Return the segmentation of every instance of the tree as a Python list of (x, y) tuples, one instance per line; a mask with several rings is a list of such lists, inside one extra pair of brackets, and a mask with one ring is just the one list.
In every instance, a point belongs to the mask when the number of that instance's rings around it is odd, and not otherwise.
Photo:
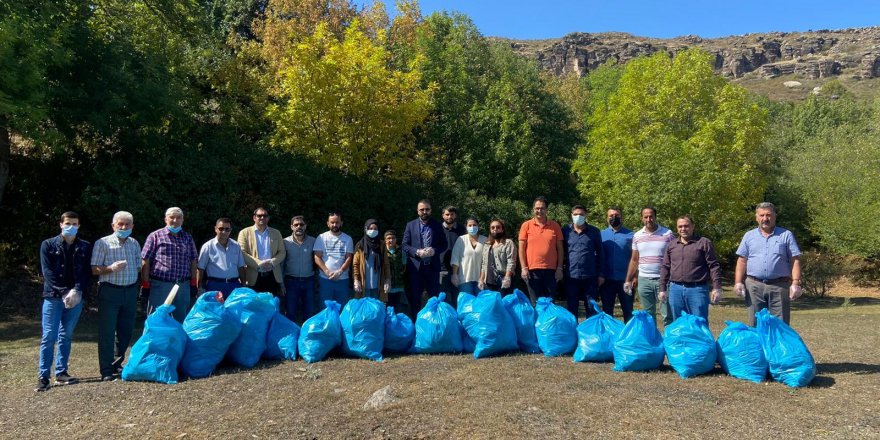
[(617, 88), (609, 97), (607, 107), (597, 106), (590, 120), (592, 130), (585, 145), (579, 151), (572, 170), (578, 175), (581, 194), (592, 202), (597, 212), (616, 204), (635, 216), (643, 204), (655, 205), (662, 222), (670, 225), (679, 214), (693, 215), (700, 233), (714, 239), (721, 254), (730, 251), (753, 219), (750, 207), (760, 201), (766, 187), (761, 173), (767, 158), (761, 149), (766, 121), (766, 111), (750, 100), (745, 90), (714, 74), (710, 54), (692, 49), (678, 53), (672, 60), (665, 52), (631, 61), (625, 67)]

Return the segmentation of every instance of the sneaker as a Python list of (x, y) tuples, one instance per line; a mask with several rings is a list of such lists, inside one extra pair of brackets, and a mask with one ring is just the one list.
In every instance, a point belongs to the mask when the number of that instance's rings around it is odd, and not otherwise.
[(56, 374), (55, 379), (55, 386), (66, 385), (70, 385), (78, 383), (79, 379), (72, 377), (65, 371), (59, 374)]
[(109, 382), (116, 381), (117, 379), (115, 375), (106, 375), (101, 378), (101, 381)]
[(47, 391), (51, 388), (50, 380), (46, 378), (40, 378), (42, 379), (38, 379), (38, 381), (37, 386), (34, 391), (37, 392), (42, 392)]

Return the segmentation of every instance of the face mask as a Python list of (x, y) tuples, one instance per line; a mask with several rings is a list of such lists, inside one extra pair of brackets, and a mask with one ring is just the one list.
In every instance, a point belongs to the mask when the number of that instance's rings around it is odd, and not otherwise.
[(608, 221), (609, 225), (614, 228), (620, 227), (621, 223), (621, 218), (618, 216), (612, 216)]
[(66, 237), (71, 237), (76, 235), (78, 230), (78, 226), (68, 225), (62, 226), (62, 230), (61, 234)]
[(477, 226), (469, 226), (465, 229), (467, 229), (468, 234), (472, 235), (476, 235), (478, 233), (479, 229)]
[(572, 215), (572, 219), (573, 223), (577, 226), (580, 226), (584, 224), (585, 220), (585, 216), (581, 215)]
[(174, 227), (170, 226), (166, 226), (167, 229), (172, 233), (178, 233), (181, 231), (182, 227), (180, 226)]
[(122, 230), (120, 229), (115, 232), (116, 236), (121, 239), (125, 239), (129, 237), (132, 231), (131, 229), (126, 230)]
[(394, 254), (396, 253), (396, 248), (388, 248), (388, 252), (393, 255)]
[(376, 238), (378, 235), (378, 230), (373, 230), (371, 229), (366, 231), (366, 235), (370, 238)]

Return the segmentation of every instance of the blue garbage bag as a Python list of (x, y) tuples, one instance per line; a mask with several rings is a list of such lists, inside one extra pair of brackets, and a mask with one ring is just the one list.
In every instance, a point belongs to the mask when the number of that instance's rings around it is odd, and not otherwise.
[(208, 377), (224, 357), (230, 346), (240, 334), (242, 325), (237, 316), (225, 308), (223, 303), (217, 299), (218, 292), (206, 292), (199, 297), (185, 319), (182, 326), (187, 335), (186, 348), (180, 364), (180, 370), (187, 376), (193, 378)]
[(343, 332), (342, 347), (344, 354), (377, 361), (383, 360), (382, 352), (384, 347), (384, 342), (386, 307), (380, 300), (370, 297), (350, 300), (343, 308), (340, 319)]
[(574, 362), (605, 362), (613, 360), (613, 344), (617, 335), (623, 330), (624, 324), (601, 310), (595, 301), (590, 300), (590, 304), (597, 313), (577, 326), (578, 344), (573, 357)]
[(663, 339), (664, 348), (670, 365), (682, 378), (689, 378), (710, 372), (714, 368), (717, 358), (717, 351), (714, 337), (709, 328), (706, 319), (702, 317), (682, 312), (681, 316), (665, 328)]
[(299, 326), (286, 317), (276, 312), (270, 323), (266, 338), (266, 348), (263, 354), (263, 358), (275, 360), (287, 359), (292, 361), (296, 360), (297, 352), (297, 345), (300, 332)]
[(730, 375), (737, 378), (760, 383), (767, 377), (768, 363), (763, 351), (760, 337), (756, 329), (739, 322), (726, 321), (727, 327), (722, 331), (717, 340), (718, 359), (723, 370)]
[(429, 298), (424, 308), (418, 313), (415, 325), (415, 335), (414, 352), (419, 353), (460, 353), (463, 349), (460, 326), (455, 309), (445, 302), (445, 293), (441, 292), (438, 296)]
[(257, 364), (266, 348), (266, 339), (270, 322), (278, 309), (279, 300), (269, 293), (258, 293), (251, 289), (242, 287), (233, 290), (223, 305), (237, 317), (243, 326), (239, 335), (231, 345), (226, 355), (232, 362), (249, 369)]
[(298, 345), (299, 355), (308, 363), (322, 361), (331, 351), (342, 343), (342, 329), (339, 317), (341, 306), (335, 301), (327, 300), (323, 310), (305, 321), (301, 330)]
[(554, 304), (551, 297), (542, 297), (537, 300), (536, 308), (537, 318), (535, 325), (538, 343), (544, 355), (549, 357), (569, 354), (576, 350), (577, 342), (577, 318), (565, 308)]
[(537, 318), (537, 314), (528, 297), (519, 289), (515, 289), (514, 292), (503, 297), (502, 301), (505, 308), (508, 312), (514, 324), (517, 336), (518, 345), (520, 350), (529, 353), (540, 353), (541, 349), (539, 345), (535, 328), (535, 323)]
[[(504, 306), (499, 292), (487, 291), (482, 291), (475, 297), (465, 293), (460, 294), (458, 318), (466, 332), (465, 337), (475, 343), (473, 351), (475, 358), (482, 358), (507, 352), (518, 350), (516, 330), (512, 319)], [(463, 302), (468, 302), (466, 306), (462, 307)], [(468, 344), (463, 341), (463, 346)]]
[(475, 299), (474, 295), (464, 292), (460, 292), (457, 301), (457, 316), (460, 324), (459, 328), (462, 341), (462, 353), (474, 353), (476, 346), (476, 341), (472, 339), (463, 325), (461, 325), (463, 315), (472, 312), (473, 308), (473, 303)]
[(150, 381), (176, 385), (178, 379), (177, 371), (180, 361), (184, 354), (187, 337), (182, 325), (169, 315), (174, 309), (174, 305), (161, 305), (146, 319), (143, 334), (134, 345), (131, 350), (129, 361), (123, 369), (122, 379), (126, 381)]
[(412, 349), (415, 335), (415, 329), (411, 319), (406, 314), (400, 313), (395, 314), (394, 307), (387, 307), (386, 311), (384, 341), (384, 347), (386, 351), (402, 353), (407, 352)]
[(633, 311), (633, 316), (618, 336), (614, 344), (614, 371), (642, 371), (656, 369), (662, 366), (665, 355), (662, 336), (656, 327), (653, 316), (642, 310)]
[(768, 362), (770, 372), (773, 379), (791, 387), (802, 387), (808, 385), (814, 378), (816, 374), (815, 362), (810, 351), (797, 332), (780, 319), (771, 315), (767, 309), (763, 309), (756, 315), (757, 323), (757, 330), (761, 338), (764, 354)]

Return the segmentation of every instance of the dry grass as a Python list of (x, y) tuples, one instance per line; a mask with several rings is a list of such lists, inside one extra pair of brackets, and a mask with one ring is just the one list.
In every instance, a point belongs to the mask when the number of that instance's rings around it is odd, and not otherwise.
[[(10, 438), (100, 438), (104, 437), (189, 438), (704, 438), (879, 438), (880, 430), (880, 305), (858, 305), (794, 311), (793, 320), (818, 361), (819, 375), (809, 388), (791, 389), (777, 383), (756, 384), (737, 380), (719, 373), (683, 381), (670, 369), (647, 373), (615, 373), (609, 364), (574, 364), (570, 357), (554, 358), (521, 354), (477, 360), (469, 356), (399, 356), (380, 362), (337, 358), (307, 366), (303, 362), (265, 363), (253, 370), (224, 369), (213, 377), (171, 385), (89, 381), (40, 393), (33, 392), (38, 354), (39, 323), (31, 320), (11, 320), (0, 324), (0, 436)], [(97, 374), (94, 323), (87, 318), (76, 335), (70, 372), (85, 376)], [(726, 306), (711, 306), (711, 329), (718, 335), (725, 319), (744, 320), (747, 313), (737, 299), (728, 299)], [(389, 384), (400, 401), (375, 412), (361, 409), (373, 392)]]

